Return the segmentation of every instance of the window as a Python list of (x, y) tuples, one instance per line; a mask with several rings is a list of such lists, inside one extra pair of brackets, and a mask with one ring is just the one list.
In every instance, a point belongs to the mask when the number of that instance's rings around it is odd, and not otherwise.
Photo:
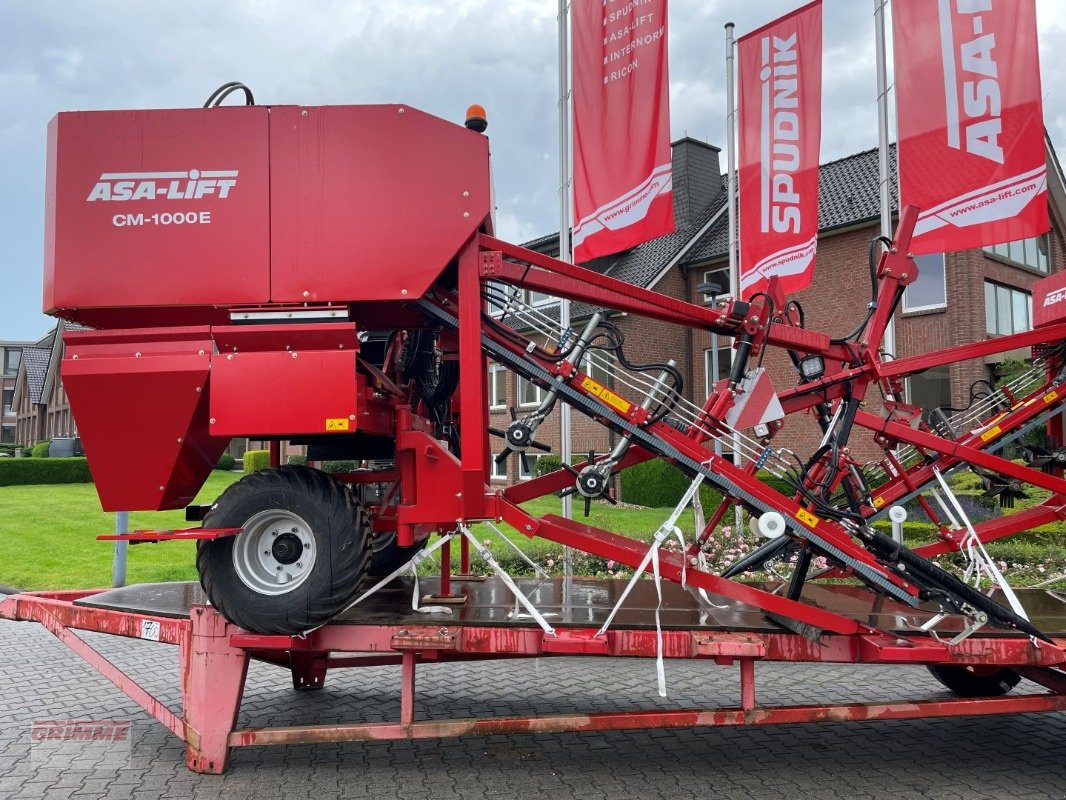
[(526, 305), (539, 306), (551, 305), (559, 302), (558, 298), (548, 294), (520, 288), (510, 284), (499, 281), (489, 280), (487, 286), (487, 293), (489, 300), (489, 309), (494, 315), (499, 316), (503, 314), (503, 306), (512, 302)]
[(729, 295), (730, 291), (730, 272), (728, 267), (711, 270), (703, 272), (703, 283), (717, 284), (719, 288), (717, 292), (707, 293), (703, 293), (703, 302), (710, 303), (715, 301), (720, 297)]
[(493, 453), (490, 460), (490, 476), (492, 480), (507, 480), (507, 462), (505, 460), (498, 464), (495, 460), (499, 454)]
[(950, 405), (951, 398), (949, 368), (945, 366), (938, 366), (906, 379), (906, 385), (908, 402), (927, 410)]
[(903, 312), (910, 312), (937, 309), (946, 307), (946, 276), (944, 254), (918, 255), (914, 259), (918, 269), (918, 278), (906, 287), (903, 300)]
[(3, 415), (8, 416), (14, 415), (15, 411), (13, 407), (14, 388), (3, 388), (2, 407)]
[(705, 394), (709, 396), (716, 382), (728, 377), (732, 361), (732, 345), (724, 345), (716, 348), (704, 349), (705, 387)]
[(6, 425), (0, 426), (0, 443), (7, 444), (14, 444), (16, 440), (15, 431), (15, 425)]
[(519, 464), (519, 478), (522, 480), (528, 480), (534, 477), (535, 468), (538, 457), (533, 455), (527, 455), (524, 459), (520, 457), (517, 459)]
[(13, 375), (17, 374), (19, 368), (21, 357), (21, 349), (17, 348), (8, 348), (5, 350), (4, 369), (4, 374), (9, 375)]
[(1024, 332), (1032, 328), (1032, 298), (1030, 293), (986, 280), (984, 285), (986, 320), (986, 333), (991, 336)]
[(543, 395), (541, 388), (535, 384), (519, 376), (518, 381), (518, 390), (519, 404), (522, 406), (535, 406), (540, 403)]
[(1045, 234), (1037, 237), (1005, 243), (998, 244), (985, 248), (985, 252), (1019, 265), (1025, 266), (1046, 273), (1049, 269), (1049, 235)]
[(487, 295), (488, 301), (488, 309), (491, 314), (498, 317), (503, 315), (504, 311), (504, 306), (509, 303), (514, 291), (514, 287), (502, 282), (489, 280), (482, 295)]
[(507, 371), (500, 365), (496, 364), (490, 364), (488, 372), (488, 396), (490, 409), (497, 410), (505, 408), (506, 404)]
[(595, 350), (585, 356), (581, 369), (591, 378), (598, 383), (605, 386), (609, 386), (613, 370), (614, 358), (612, 354), (599, 350)]

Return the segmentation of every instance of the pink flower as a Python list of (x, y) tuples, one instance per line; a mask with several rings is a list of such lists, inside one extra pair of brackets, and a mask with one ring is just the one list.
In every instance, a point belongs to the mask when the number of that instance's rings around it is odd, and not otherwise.
[(555, 563), (554, 559), (549, 558), (546, 563), (548, 568), (552, 568), (555, 564)]
[(483, 542), (483, 545), (487, 547), (491, 545), (491, 541), (489, 539), (485, 539)]
[(613, 560), (608, 560), (607, 563), (607, 569), (609, 570), (613, 570), (616, 564), (617, 563)]
[(733, 529), (729, 526), (723, 526), (721, 530), (722, 535), (727, 536), (731, 535)]

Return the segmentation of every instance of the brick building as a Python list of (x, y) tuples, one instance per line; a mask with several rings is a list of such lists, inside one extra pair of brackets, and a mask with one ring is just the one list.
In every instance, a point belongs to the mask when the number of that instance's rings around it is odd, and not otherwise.
[(0, 390), (2, 390), (2, 408), (0, 408), (0, 444), (13, 445), (17, 443), (17, 407), (15, 401), (15, 386), (25, 349), (44, 346), (49, 337), (38, 341), (0, 341)]
[(57, 437), (74, 437), (79, 434), (59, 372), (64, 350), (63, 335), (64, 330), (85, 330), (85, 326), (60, 320), (52, 331), (33, 346), (24, 348), (22, 360), (14, 383), (13, 400), (15, 411), (15, 442), (24, 447), (32, 447), (36, 442)]
[[(897, 356), (905, 356), (1031, 328), (1031, 284), (1065, 265), (1066, 195), (1061, 167), (1048, 144), (1048, 198), (1053, 231), (1035, 239), (982, 249), (919, 257), (920, 278), (909, 287), (895, 316)], [(673, 143), (675, 233), (586, 265), (607, 275), (697, 304), (715, 301), (698, 287), (708, 284), (729, 288), (727, 194), (716, 147), (687, 138)], [(867, 260), (868, 243), (879, 234), (878, 151), (871, 150), (824, 164), (820, 170), (819, 246), (812, 287), (794, 296), (804, 307), (807, 327), (839, 336), (851, 331), (863, 318), (870, 296)], [(616, 315), (611, 319), (625, 335), (627, 358), (632, 362), (659, 362), (671, 357), (682, 366), (686, 398), (701, 406), (713, 382), (728, 373), (732, 341), (630, 315)], [(1026, 357), (1029, 353), (1010, 353), (975, 362), (933, 368), (907, 381), (907, 400), (927, 408), (968, 405), (972, 382), (994, 376), (996, 363), (1010, 357)], [(500, 369), (489, 379), (494, 427), (507, 427), (509, 408), (527, 411), (538, 396), (536, 388)], [(811, 453), (821, 436), (812, 417), (792, 415), (774, 442), (802, 453)], [(573, 452), (606, 451), (613, 445), (613, 434), (579, 414), (573, 414)], [(765, 363), (779, 392), (797, 382), (796, 372), (783, 351), (769, 351)], [(552, 414), (536, 436), (559, 452), (558, 413)], [(515, 457), (495, 472), (498, 483), (511, 482), (526, 477)], [(529, 248), (552, 255), (558, 254), (557, 233), (526, 243)], [(592, 314), (592, 309), (575, 303), (572, 314), (575, 326)], [(546, 315), (557, 314), (551, 298), (531, 298)], [(874, 458), (878, 452), (869, 447), (858, 450), (861, 458)], [(593, 376), (613, 387), (610, 375)], [(493, 440), (497, 452), (503, 447), (502, 440)], [(877, 412), (875, 400), (867, 406)]]

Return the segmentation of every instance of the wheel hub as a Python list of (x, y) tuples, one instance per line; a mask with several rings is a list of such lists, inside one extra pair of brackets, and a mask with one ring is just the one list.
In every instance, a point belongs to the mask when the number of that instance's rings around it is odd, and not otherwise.
[(258, 513), (249, 518), (242, 527), (242, 532), (234, 538), (232, 554), (235, 573), (244, 584), (259, 594), (275, 596), (291, 592), (303, 583), (310, 574), (316, 559), (315, 539), (309, 524), (297, 514), (283, 509), (270, 509)]
[(302, 554), (304, 547), (303, 542), (294, 534), (290, 532), (286, 532), (275, 538), (271, 549), (273, 558), (282, 565), (290, 565), (296, 563), (299, 558)]

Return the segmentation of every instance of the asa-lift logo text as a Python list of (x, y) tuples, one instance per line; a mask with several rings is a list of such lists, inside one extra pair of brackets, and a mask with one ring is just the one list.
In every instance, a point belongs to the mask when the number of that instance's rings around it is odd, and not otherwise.
[(187, 171), (165, 172), (103, 173), (87, 197), (87, 202), (104, 201), (113, 202), (147, 200), (197, 200), (213, 197), (226, 200), (237, 184), (238, 170), (203, 170), (192, 169)]

